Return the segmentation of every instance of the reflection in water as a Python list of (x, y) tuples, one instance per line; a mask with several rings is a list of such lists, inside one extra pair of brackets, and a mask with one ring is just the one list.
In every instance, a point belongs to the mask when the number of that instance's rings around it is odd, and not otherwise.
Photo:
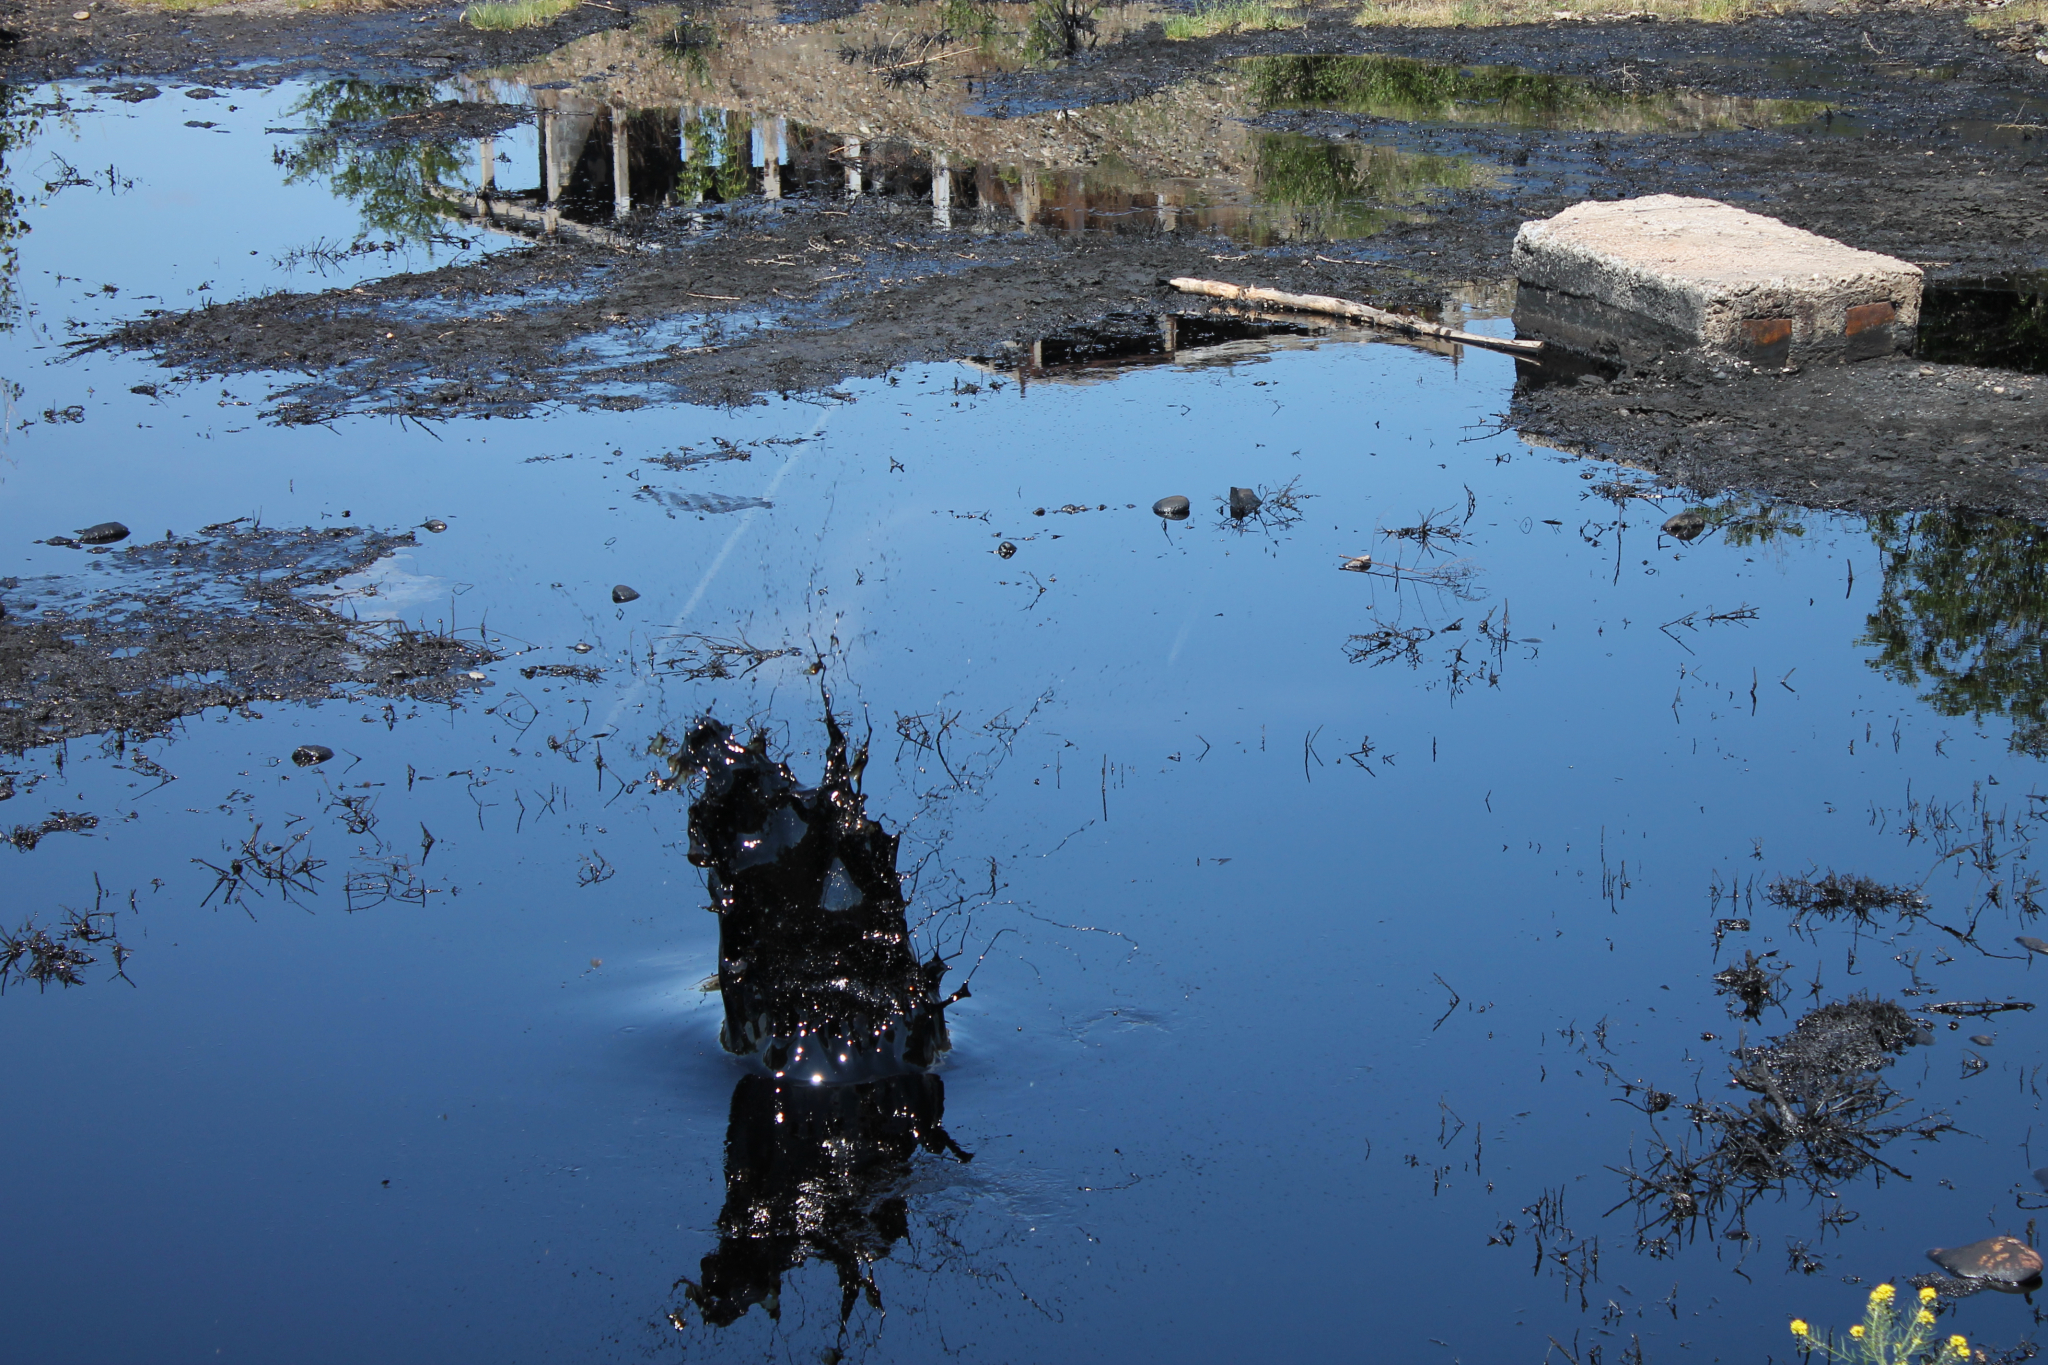
[(430, 87), (337, 79), (314, 86), (293, 108), (293, 114), (310, 116), (330, 131), (309, 137), (294, 150), (277, 152), (288, 185), (326, 178), (335, 194), (358, 203), (366, 229), (383, 232), (401, 241), (431, 241), (440, 236), (446, 217), (439, 189), (459, 177), (463, 159), (452, 142), (406, 138), (361, 140), (340, 132), (352, 125), (374, 125), (431, 109), (436, 104)]
[(2001, 279), (1930, 284), (1924, 291), (1915, 351), (1916, 358), (1939, 363), (2005, 368), (2032, 373), (2048, 373), (2048, 273), (2032, 271)]
[(1502, 66), (1459, 67), (1386, 56), (1288, 55), (1245, 59), (1253, 98), (1261, 112), (1283, 109), (1325, 109), (1405, 122), (1483, 123), (1565, 130), (1647, 132), (1716, 130), (1805, 122), (1825, 115), (1827, 106), (1815, 102), (1718, 96), (1694, 91), (1626, 92), (1578, 78)]
[(2028, 522), (1971, 512), (1941, 511), (1876, 516), (1871, 531), (1883, 560), (1883, 587), (1861, 643), (1877, 647), (1871, 666), (1919, 693), (1940, 714), (1976, 718), (2003, 714), (2012, 721), (2014, 749), (2048, 757), (2048, 528)]
[(757, 1303), (776, 1318), (782, 1275), (814, 1258), (833, 1264), (840, 1282), (842, 1325), (862, 1293), (878, 1309), (882, 1299), (868, 1267), (908, 1233), (908, 1206), (900, 1191), (918, 1150), (970, 1159), (943, 1130), (944, 1084), (926, 1071), (949, 1046), (943, 1009), (963, 994), (938, 998), (945, 959), (920, 962), (912, 949), (896, 862), (898, 839), (866, 816), (858, 783), (868, 754), (849, 756), (847, 740), (828, 708), (826, 769), (817, 788), (800, 788), (788, 766), (769, 758), (765, 734), (742, 745), (726, 725), (706, 719), (679, 746), (658, 738), (654, 752), (668, 758), (673, 780), (702, 777), (689, 817), (691, 862), (705, 868), (711, 907), (720, 917), (721, 1040), (729, 1051), (758, 1056), (771, 1074), (744, 1076), (733, 1094), (726, 1146), (726, 1202), (719, 1219), (720, 1245), (702, 1263), (699, 1280), (680, 1282), (708, 1324), (727, 1326)]
[(22, 197), (9, 182), (9, 155), (34, 139), (40, 127), (40, 119), (28, 93), (17, 87), (0, 85), (0, 330), (12, 329), (16, 307), (15, 286), (19, 266), (18, 239), (30, 229), (21, 217)]

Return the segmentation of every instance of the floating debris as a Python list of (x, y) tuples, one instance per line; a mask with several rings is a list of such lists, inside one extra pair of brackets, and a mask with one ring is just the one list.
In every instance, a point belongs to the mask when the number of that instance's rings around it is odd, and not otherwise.
[(1922, 1007), (1928, 1011), (1946, 1015), (1966, 1017), (1985, 1017), (1996, 1013), (2010, 1011), (2032, 1011), (2036, 1006), (2031, 1002), (2008, 1000), (2004, 1002), (1984, 1001), (1962, 1001), (1938, 1003)]
[(333, 758), (335, 751), (323, 745), (308, 744), (299, 746), (293, 751), (291, 758), (294, 764), (303, 767), (315, 766)]
[(1948, 1274), (1964, 1279), (1984, 1281), (1992, 1287), (2017, 1291), (2039, 1286), (2044, 1262), (2038, 1252), (2013, 1236), (2001, 1234), (1981, 1241), (1954, 1248), (1931, 1248), (1927, 1257)]
[(1169, 495), (1160, 499), (1153, 504), (1152, 511), (1159, 517), (1171, 520), (1184, 520), (1190, 515), (1191, 505), (1189, 498), (1181, 495)]
[(1724, 969), (1714, 975), (1718, 993), (1732, 997), (1741, 1004), (1740, 1017), (1752, 1021), (1760, 1019), (1765, 1008), (1781, 1004), (1785, 995), (1782, 978), (1787, 970), (1786, 966), (1771, 966), (1768, 960), (1777, 956), (1775, 949), (1760, 956), (1752, 950), (1746, 950), (1744, 962)]
[(1811, 914), (1830, 919), (1846, 914), (1868, 923), (1875, 911), (1889, 909), (1908, 917), (1923, 917), (1928, 901), (1914, 888), (1886, 885), (1866, 877), (1830, 871), (1816, 881), (1807, 877), (1779, 877), (1771, 883), (1766, 896), (1771, 904), (1793, 910), (1798, 918)]
[(616, 604), (626, 604), (638, 599), (640, 595), (638, 591), (627, 585), (617, 584), (611, 590), (611, 600)]

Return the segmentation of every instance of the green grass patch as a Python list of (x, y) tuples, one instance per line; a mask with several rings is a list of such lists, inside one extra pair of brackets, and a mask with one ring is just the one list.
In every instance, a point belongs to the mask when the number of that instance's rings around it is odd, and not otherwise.
[(480, 30), (505, 31), (543, 27), (579, 6), (580, 0), (488, 0), (484, 3), (471, 4), (463, 13), (463, 23)]
[(1213, 3), (1200, 4), (1193, 12), (1171, 16), (1162, 25), (1164, 36), (1173, 40), (1199, 39), (1228, 33), (1288, 29), (1302, 26), (1304, 19), (1296, 12), (1279, 8), (1265, 0), (1217, 0)]

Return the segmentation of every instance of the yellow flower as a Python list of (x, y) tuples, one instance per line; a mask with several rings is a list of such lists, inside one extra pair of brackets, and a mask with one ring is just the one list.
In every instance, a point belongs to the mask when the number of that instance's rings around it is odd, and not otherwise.
[(1849, 1328), (1851, 1337), (1860, 1339), (1866, 1334), (1866, 1330), (1864, 1326), (1860, 1324)]
[(1809, 1325), (1802, 1319), (1793, 1319), (1790, 1324), (1790, 1331), (1797, 1337), (1803, 1337), (1809, 1334)]
[(1870, 1300), (1873, 1304), (1882, 1303), (1889, 1303), (1895, 1296), (1895, 1286), (1888, 1284), (1881, 1284), (1874, 1289), (1870, 1296)]
[(1937, 1292), (1932, 1286), (1924, 1286), (1919, 1291), (1919, 1301), (1924, 1304), (1932, 1303), (1938, 1296)]
[(1954, 1351), (1961, 1352), (1968, 1350), (1967, 1339), (1962, 1335), (1958, 1334), (1950, 1336), (1948, 1344)]
[(1916, 1316), (1916, 1324), (1923, 1326), (1932, 1326), (1935, 1321), (1935, 1315), (1930, 1311), (1923, 1309)]

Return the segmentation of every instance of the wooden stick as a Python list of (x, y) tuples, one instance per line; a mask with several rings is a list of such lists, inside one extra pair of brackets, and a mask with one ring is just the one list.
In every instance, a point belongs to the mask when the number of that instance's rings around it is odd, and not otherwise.
[(1542, 341), (1497, 338), (1470, 333), (1400, 315), (1368, 305), (1331, 296), (1296, 294), (1269, 288), (1235, 285), (1217, 281), (1178, 277), (1167, 282), (1182, 292), (1232, 300), (1263, 302), (1297, 310), (1345, 317), (1413, 336), (1423, 336), (1535, 358), (1544, 352)]

